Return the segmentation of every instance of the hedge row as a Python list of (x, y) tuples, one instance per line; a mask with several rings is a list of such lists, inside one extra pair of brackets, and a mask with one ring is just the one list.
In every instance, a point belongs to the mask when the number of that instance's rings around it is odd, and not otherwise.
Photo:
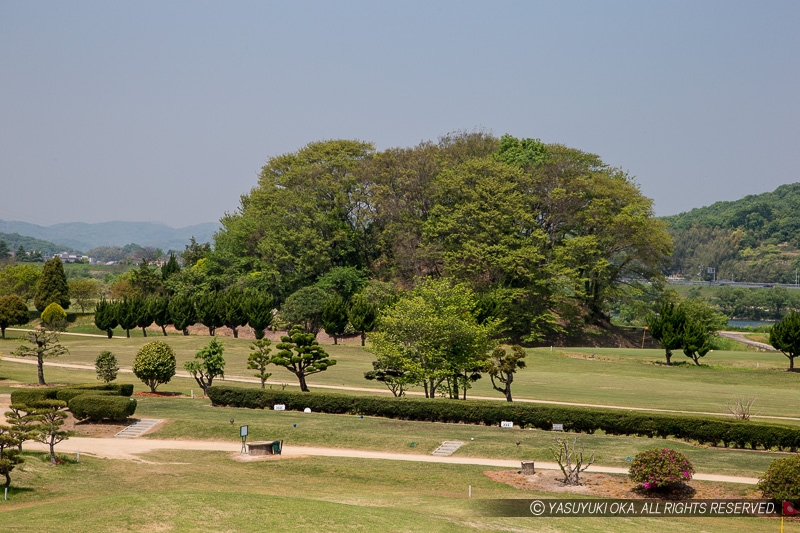
[(34, 406), (38, 403), (45, 400), (58, 400), (66, 402), (69, 409), (77, 419), (101, 420), (107, 418), (114, 420), (123, 420), (135, 413), (137, 401), (129, 397), (133, 394), (133, 384), (111, 384), (89, 384), (44, 388), (16, 390), (11, 393), (11, 400), (13, 405), (23, 405)]
[(124, 420), (135, 413), (137, 403), (135, 399), (121, 396), (108, 396), (93, 394), (84, 394), (74, 397), (69, 402), (69, 409), (75, 417), (82, 420), (87, 419), (94, 421), (99, 421), (105, 419), (120, 421)]
[(352, 396), (324, 393), (307, 393), (222, 386), (209, 387), (208, 394), (214, 405), (253, 408), (270, 408), (275, 404), (284, 404), (287, 410), (302, 410), (307, 407), (316, 412), (339, 414), (357, 414), (407, 420), (475, 424), (497, 426), (502, 421), (510, 421), (519, 427), (551, 430), (553, 424), (563, 424), (565, 431), (590, 433), (601, 430), (610, 435), (620, 435), (685, 439), (715, 446), (790, 450), (794, 452), (800, 449), (800, 428), (712, 417), (706, 418), (648, 412), (488, 401)]

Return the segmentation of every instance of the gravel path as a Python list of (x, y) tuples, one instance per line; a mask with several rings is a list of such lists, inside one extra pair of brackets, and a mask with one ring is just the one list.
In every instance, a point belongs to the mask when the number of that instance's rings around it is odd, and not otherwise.
[[(115, 459), (141, 460), (138, 455), (159, 450), (183, 450), (220, 451), (232, 453), (239, 453), (241, 449), (241, 442), (147, 439), (132, 439), (128, 440), (116, 439), (73, 437), (56, 445), (57, 453), (84, 453), (100, 457)], [(364, 450), (284, 445), (281, 458), (292, 458), (312, 456), (353, 458), (487, 466), (514, 469), (520, 469), (520, 461), (470, 457), (440, 457), (429, 455), (392, 453)], [(699, 480), (748, 484), (757, 484), (756, 478), (697, 473), (693, 478)], [(629, 469), (623, 468), (592, 465), (588, 471), (599, 473), (626, 474)], [(557, 463), (536, 461), (536, 468), (546, 470), (559, 470)], [(27, 450), (47, 451), (46, 445), (28, 441), (24, 446)]]

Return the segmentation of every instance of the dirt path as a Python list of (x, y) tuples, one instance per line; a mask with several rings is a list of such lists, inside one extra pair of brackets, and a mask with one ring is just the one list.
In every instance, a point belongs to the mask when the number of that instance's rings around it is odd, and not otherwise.
[(778, 351), (774, 347), (768, 344), (762, 343), (748, 339), (744, 336), (745, 334), (741, 332), (731, 331), (721, 331), (717, 333), (722, 337), (729, 338), (741, 343), (757, 347), (757, 348), (768, 351), (774, 352)]
[[(239, 454), (241, 447), (240, 442), (146, 439), (117, 439), (74, 437), (57, 445), (58, 453), (79, 453), (113, 459), (141, 460), (139, 455), (158, 450), (181, 450), (220, 451)], [(336, 457), (469, 465), (478, 465), (514, 469), (520, 469), (520, 461), (470, 457), (438, 457), (429, 455), (403, 454), (363, 450), (317, 447), (293, 446), (284, 446), (281, 458), (286, 459), (309, 456)], [(751, 484), (757, 483), (757, 479), (753, 478), (710, 474), (696, 474), (693, 478), (699, 480)], [(599, 473), (626, 474), (628, 470), (623, 468), (592, 465), (589, 471)], [(47, 451), (46, 445), (36, 442), (26, 442), (24, 446), (26, 450)], [(536, 462), (536, 468), (546, 470), (559, 470), (558, 464), (547, 462)]]
[[(697, 415), (729, 417), (729, 413), (713, 412), (705, 412), (637, 407), (614, 405), (568, 402), (549, 400), (542, 400), (517, 398), (513, 401), (520, 403), (527, 403), (581, 407), (603, 408), (634, 411)], [(377, 389), (365, 387), (356, 387), (310, 384), (314, 389), (341, 390), (363, 392), (374, 394), (392, 394), (386, 389)], [(95, 371), (94, 366), (85, 364), (45, 362), (45, 366), (81, 370)], [(259, 379), (229, 375), (220, 381), (225, 382), (260, 384)], [(35, 365), (38, 363), (34, 360), (15, 357), (1, 356), (0, 360), (4, 361)], [(800, 421), (800, 417), (771, 416), (767, 415), (756, 415), (751, 418), (778, 420)], [(506, 401), (504, 397), (496, 397), (470, 396), (469, 399), (481, 400)], [(267, 385), (280, 386), (285, 384), (291, 387), (297, 387), (297, 383), (289, 383), (273, 381), (267, 381)], [(187, 371), (177, 370), (175, 375), (182, 378), (193, 379)], [(416, 391), (407, 391), (405, 395), (423, 397), (424, 393)], [(131, 374), (133, 370), (126, 368), (120, 368), (119, 372)]]

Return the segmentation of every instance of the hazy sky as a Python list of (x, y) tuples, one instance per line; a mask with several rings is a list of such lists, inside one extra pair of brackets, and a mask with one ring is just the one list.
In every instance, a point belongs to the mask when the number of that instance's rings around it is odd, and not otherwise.
[(800, 2), (674, 1), (501, 2), (245, 1), (27, 2), (0, 0), (0, 218), (43, 224), (118, 220), (161, 221), (177, 227), (214, 220), (238, 207), (239, 196), (255, 186), (258, 171), (270, 156), (296, 150), (311, 141), (333, 138), (355, 138), (374, 142), (378, 149), (414, 145), (454, 130), (475, 128), (556, 142), (599, 154), (607, 162), (633, 173), (660, 216), (768, 190), (800, 179), (800, 31)]

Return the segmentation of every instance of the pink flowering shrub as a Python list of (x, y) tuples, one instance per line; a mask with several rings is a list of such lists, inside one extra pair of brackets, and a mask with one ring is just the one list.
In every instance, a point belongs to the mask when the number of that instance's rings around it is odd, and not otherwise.
[(629, 476), (632, 481), (639, 484), (646, 490), (656, 489), (687, 482), (691, 479), (694, 472), (693, 464), (681, 453), (668, 448), (643, 451), (635, 456), (629, 470)]

